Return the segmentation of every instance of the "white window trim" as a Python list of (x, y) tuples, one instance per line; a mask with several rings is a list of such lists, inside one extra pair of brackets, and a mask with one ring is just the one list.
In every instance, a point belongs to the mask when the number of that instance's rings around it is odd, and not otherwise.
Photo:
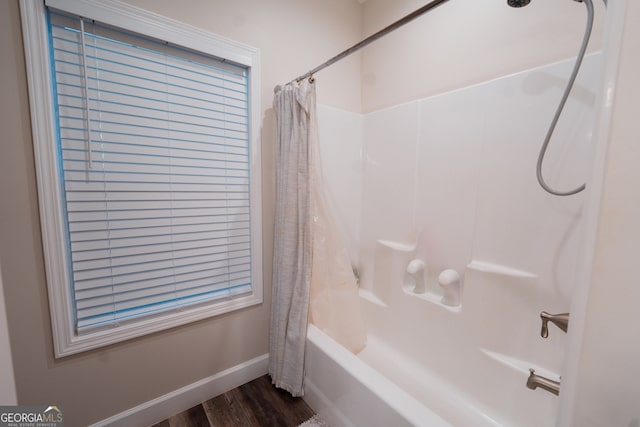
[[(257, 304), (263, 301), (262, 267), (261, 186), (260, 180), (261, 174), (259, 133), (260, 107), (259, 93), (260, 57), (258, 49), (216, 35), (115, 0), (46, 0), (46, 5), (84, 17), (222, 58), (250, 67), (249, 84), (251, 196), (252, 254), (253, 289), (252, 294), (227, 301), (204, 305), (124, 324), (113, 330), (102, 330), (78, 336), (73, 325), (73, 302), (68, 288), (69, 274), (67, 267), (64, 222), (57, 163), (55, 121), (45, 3), (41, 0), (21, 0), (20, 4), (29, 91), (30, 108), (46, 275), (51, 315), (55, 357), (62, 357), (148, 334)], [(52, 206), (56, 209), (45, 209)]]

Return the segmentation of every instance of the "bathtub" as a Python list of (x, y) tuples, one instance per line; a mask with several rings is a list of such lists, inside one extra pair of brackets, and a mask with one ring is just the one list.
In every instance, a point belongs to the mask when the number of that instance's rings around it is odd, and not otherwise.
[[(478, 427), (523, 426), (537, 427), (554, 425), (558, 407), (558, 397), (541, 390), (530, 390), (525, 387), (529, 367), (547, 377), (557, 379), (558, 375), (538, 359), (521, 356), (536, 353), (523, 336), (539, 333), (535, 313), (530, 314), (534, 321), (523, 323), (513, 319), (509, 326), (515, 333), (509, 337), (497, 335), (504, 318), (485, 312), (490, 306), (468, 304), (464, 310), (439, 306), (398, 286), (389, 294), (385, 303), (361, 291), (361, 300), (367, 314), (368, 334), (366, 347), (358, 354), (351, 353), (313, 325), (309, 326), (307, 337), (305, 385), (305, 401), (333, 427), (350, 426), (467, 426)], [(511, 307), (502, 314), (512, 319), (519, 318), (508, 311), (521, 312), (530, 299), (526, 289), (532, 288), (537, 278), (524, 272), (477, 262), (467, 268), (466, 277), (476, 288), (467, 290), (472, 299), (480, 301), (488, 297)], [(479, 317), (486, 319), (482, 326), (473, 320)], [(507, 288), (518, 288), (518, 293), (508, 293)], [(547, 349), (543, 348), (540, 354), (547, 354)], [(465, 340), (456, 340), (461, 335)]]
[(355, 355), (344, 348), (315, 326), (310, 324), (307, 335), (305, 384), (305, 400), (309, 406), (333, 427), (350, 426), (402, 426), (421, 425), (437, 427), (452, 426), (450, 424)]

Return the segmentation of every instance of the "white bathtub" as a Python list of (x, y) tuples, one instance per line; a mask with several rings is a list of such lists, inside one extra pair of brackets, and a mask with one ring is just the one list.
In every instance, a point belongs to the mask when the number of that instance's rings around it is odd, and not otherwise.
[(310, 325), (307, 336), (305, 390), (304, 400), (324, 419), (333, 427), (350, 426), (403, 426), (420, 425), (436, 427), (451, 425), (392, 382), (333, 340), (314, 325)]
[[(522, 357), (531, 354), (545, 355), (549, 352), (545, 340), (535, 338), (539, 327), (535, 312), (528, 314), (525, 305), (533, 299), (533, 292), (527, 292), (538, 279), (514, 270), (502, 270), (488, 264), (474, 263), (467, 268), (467, 277), (475, 286), (467, 291), (477, 302), (487, 298), (504, 303), (505, 309), (496, 316), (489, 305), (469, 303), (464, 310), (453, 310), (437, 305), (399, 289), (390, 292), (386, 304), (361, 294), (368, 324), (367, 346), (357, 355), (351, 353), (313, 325), (309, 326), (306, 355), (305, 401), (333, 427), (350, 426), (418, 426), (493, 427), (520, 426), (537, 427), (554, 425), (558, 407), (558, 397), (542, 390), (529, 390), (525, 386), (529, 368), (534, 368), (541, 375), (557, 380), (557, 373), (545, 368), (544, 357)], [(510, 337), (504, 337), (505, 319), (512, 319), (506, 326), (514, 334)], [(518, 288), (516, 295), (525, 297), (512, 299), (507, 288)], [(477, 323), (476, 318), (484, 318), (484, 325)], [(554, 339), (565, 338), (556, 333)], [(524, 313), (520, 321), (517, 312)]]

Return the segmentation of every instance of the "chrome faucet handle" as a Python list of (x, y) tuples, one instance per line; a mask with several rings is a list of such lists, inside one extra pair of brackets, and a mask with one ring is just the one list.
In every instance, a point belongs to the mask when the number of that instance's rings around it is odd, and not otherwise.
[(570, 313), (550, 314), (545, 311), (540, 312), (540, 317), (542, 321), (541, 335), (544, 339), (548, 337), (548, 322), (550, 321), (563, 331), (567, 332), (568, 328), (569, 318)]

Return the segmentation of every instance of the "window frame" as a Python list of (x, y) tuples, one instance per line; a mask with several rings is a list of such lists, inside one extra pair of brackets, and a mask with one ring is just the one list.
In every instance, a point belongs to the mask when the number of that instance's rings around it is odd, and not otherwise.
[[(262, 303), (263, 299), (262, 261), (261, 158), (259, 135), (260, 123), (260, 54), (258, 49), (115, 0), (21, 0), (20, 5), (27, 75), (42, 236), (55, 356), (58, 358), (108, 345)], [(75, 332), (74, 310), (66, 245), (61, 180), (58, 170), (56, 119), (54, 105), (46, 6), (96, 21), (230, 61), (248, 67), (249, 113), (250, 181), (252, 281), (252, 293), (246, 296), (189, 307), (179, 312), (169, 312), (122, 324), (116, 328), (96, 331), (80, 335)]]

